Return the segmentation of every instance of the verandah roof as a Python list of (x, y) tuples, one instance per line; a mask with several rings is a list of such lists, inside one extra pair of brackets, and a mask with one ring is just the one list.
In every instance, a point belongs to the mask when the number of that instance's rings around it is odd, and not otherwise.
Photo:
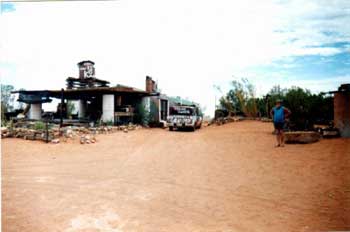
[[(95, 88), (73, 89), (65, 89), (63, 92), (63, 98), (70, 100), (77, 100), (82, 99), (86, 100), (95, 98), (104, 94), (114, 94), (123, 96), (127, 95), (131, 95), (140, 97), (147, 96), (155, 96), (160, 94), (149, 93), (145, 91), (137, 89), (131, 87), (121, 86), (115, 87), (101, 87)], [(35, 103), (39, 103), (50, 102), (49, 98), (61, 98), (62, 90), (20, 90), (18, 91), (14, 91), (11, 93), (19, 93), (20, 95), (18, 101), (28, 103), (28, 104)]]

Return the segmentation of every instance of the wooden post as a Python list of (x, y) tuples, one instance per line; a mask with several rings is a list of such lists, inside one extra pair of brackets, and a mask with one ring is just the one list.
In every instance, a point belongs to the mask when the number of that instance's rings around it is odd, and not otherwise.
[(269, 100), (270, 96), (268, 93), (265, 98), (266, 104), (266, 115), (267, 113), (266, 117), (269, 118), (270, 118), (269, 104)]
[(48, 122), (49, 118), (46, 118), (46, 143), (50, 142), (48, 140), (49, 135), (48, 128)]
[(60, 114), (60, 127), (62, 127), (63, 123), (63, 111), (64, 97), (64, 90), (62, 87), (61, 92), (61, 99)]

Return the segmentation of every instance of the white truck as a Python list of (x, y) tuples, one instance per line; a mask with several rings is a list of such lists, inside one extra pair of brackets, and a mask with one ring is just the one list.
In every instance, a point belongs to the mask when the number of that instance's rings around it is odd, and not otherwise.
[(173, 106), (168, 110), (170, 110), (169, 115), (167, 119), (167, 127), (168, 125), (170, 131), (172, 131), (175, 129), (189, 129), (193, 131), (197, 129), (201, 128), (202, 122), (202, 114), (200, 111), (199, 107), (198, 107), (194, 105), (189, 106), (187, 105), (179, 105), (177, 106)]

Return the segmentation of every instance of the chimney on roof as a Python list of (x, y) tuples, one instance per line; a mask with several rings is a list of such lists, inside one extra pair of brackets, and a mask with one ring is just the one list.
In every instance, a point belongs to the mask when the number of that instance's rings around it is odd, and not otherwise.
[(155, 81), (149, 76), (146, 76), (146, 92), (150, 93), (154, 93), (157, 92), (157, 85)]
[(95, 69), (94, 65), (95, 63), (89, 60), (85, 60), (87, 61), (82, 61), (77, 64), (79, 69), (79, 77), (80, 79), (91, 78), (95, 78)]

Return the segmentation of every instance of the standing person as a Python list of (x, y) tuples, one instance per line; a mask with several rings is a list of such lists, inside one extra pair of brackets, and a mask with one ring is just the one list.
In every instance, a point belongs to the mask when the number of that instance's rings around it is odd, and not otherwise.
[(283, 130), (285, 122), (285, 119), (288, 118), (291, 113), (291, 111), (287, 108), (282, 106), (282, 102), (281, 100), (277, 100), (276, 102), (276, 106), (271, 109), (270, 114), (273, 119), (274, 126), (276, 131), (276, 135), (277, 143), (276, 147), (284, 146), (284, 132)]

